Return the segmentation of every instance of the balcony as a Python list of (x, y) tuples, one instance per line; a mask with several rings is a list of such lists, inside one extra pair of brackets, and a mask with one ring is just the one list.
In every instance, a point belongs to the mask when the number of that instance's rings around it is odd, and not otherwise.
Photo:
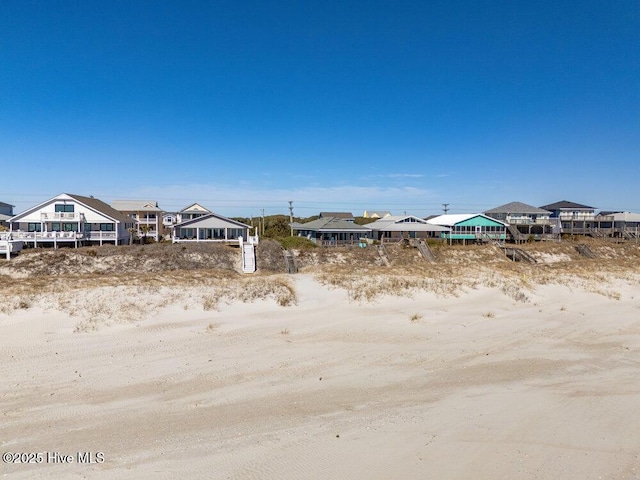
[(60, 232), (56, 231), (52, 232), (33, 232), (13, 231), (11, 234), (12, 238), (16, 240), (33, 241), (73, 241), (83, 238), (83, 234), (79, 232), (75, 232), (71, 231), (67, 232)]
[(549, 218), (534, 218), (522, 216), (510, 216), (504, 221), (511, 225), (548, 225), (551, 223)]
[(84, 214), (79, 212), (44, 212), (40, 214), (41, 218), (41, 221), (65, 221), (84, 222), (85, 218)]
[(117, 232), (113, 231), (89, 231), (84, 233), (84, 239), (99, 241), (97, 240), (116, 240), (117, 236)]
[(595, 220), (595, 212), (560, 212), (559, 217), (561, 221), (588, 221)]

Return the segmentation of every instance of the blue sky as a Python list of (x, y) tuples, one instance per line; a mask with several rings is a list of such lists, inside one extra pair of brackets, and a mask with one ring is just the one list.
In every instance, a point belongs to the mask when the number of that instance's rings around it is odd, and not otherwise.
[(482, 211), (515, 200), (538, 206), (565, 199), (604, 209), (640, 210), (640, 3), (636, 1), (349, 1), (45, 1), (3, 0), (0, 4), (0, 163), (3, 167), (0, 200), (16, 205), (17, 212), (62, 192), (95, 196), (109, 202), (115, 199), (156, 199), (165, 210), (177, 210), (196, 201), (226, 216), (286, 213), (290, 199), (297, 215), (306, 216), (329, 210), (386, 210), (424, 215), (441, 213), (441, 203), (449, 203), (451, 213)]

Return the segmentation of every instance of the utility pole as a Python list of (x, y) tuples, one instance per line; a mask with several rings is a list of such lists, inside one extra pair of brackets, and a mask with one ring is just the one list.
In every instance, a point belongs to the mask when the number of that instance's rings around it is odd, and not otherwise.
[(444, 203), (442, 204), (443, 206), (443, 211), (445, 215), (447, 214), (449, 210), (448, 206), (451, 204), (447, 203)]
[(293, 201), (289, 201), (290, 222), (290, 236), (294, 237), (293, 236)]

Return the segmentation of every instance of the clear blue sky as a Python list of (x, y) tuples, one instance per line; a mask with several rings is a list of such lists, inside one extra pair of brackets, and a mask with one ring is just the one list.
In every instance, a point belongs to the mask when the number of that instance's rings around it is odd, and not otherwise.
[(115, 199), (156, 199), (165, 210), (176, 210), (197, 201), (224, 215), (257, 215), (263, 207), (267, 213), (285, 213), (290, 199), (298, 216), (309, 216), (321, 210), (386, 210), (424, 215), (441, 212), (441, 203), (449, 203), (452, 213), (481, 211), (515, 200), (538, 206), (565, 199), (604, 209), (640, 210), (640, 1), (610, 1), (305, 1), (53, 1), (3, 0), (0, 4), (0, 200), (17, 206), (17, 212), (62, 192), (92, 195), (109, 202)]

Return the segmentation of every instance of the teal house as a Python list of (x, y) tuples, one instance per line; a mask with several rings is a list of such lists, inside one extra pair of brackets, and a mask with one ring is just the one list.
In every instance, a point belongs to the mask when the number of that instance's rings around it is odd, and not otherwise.
[(451, 232), (441, 232), (441, 238), (453, 241), (460, 241), (464, 243), (468, 241), (476, 242), (495, 241), (505, 241), (507, 233), (507, 224), (478, 212), (477, 214), (458, 214), (442, 215), (429, 219), (427, 222), (431, 224), (450, 228)]

